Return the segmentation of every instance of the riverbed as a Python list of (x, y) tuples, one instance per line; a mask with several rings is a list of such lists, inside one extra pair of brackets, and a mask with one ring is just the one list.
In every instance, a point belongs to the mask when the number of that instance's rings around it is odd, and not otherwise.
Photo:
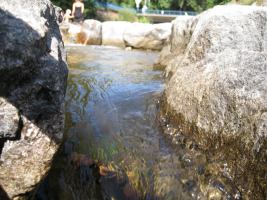
[[(37, 194), (37, 199), (60, 199), (64, 200), (73, 199), (151, 199), (203, 199), (206, 194), (200, 191), (200, 181), (203, 176), (203, 182), (209, 182), (212, 178), (205, 178), (204, 170), (207, 158), (203, 154), (183, 148), (182, 145), (173, 145), (172, 140), (164, 135), (160, 126), (158, 114), (160, 98), (164, 89), (163, 72), (152, 67), (158, 56), (158, 52), (133, 50), (127, 51), (112, 47), (90, 46), (67, 46), (69, 69), (69, 74), (65, 108), (65, 127), (64, 142), (53, 164), (49, 174), (41, 186)], [(218, 182), (211, 182), (213, 189), (208, 191), (228, 195), (225, 191), (225, 186)]]

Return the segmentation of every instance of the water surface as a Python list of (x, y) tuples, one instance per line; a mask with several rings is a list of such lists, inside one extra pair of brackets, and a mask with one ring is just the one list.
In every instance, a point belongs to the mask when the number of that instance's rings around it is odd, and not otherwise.
[[(157, 116), (159, 99), (163, 91), (163, 84), (162, 71), (153, 70), (153, 64), (159, 53), (147, 51), (125, 51), (120, 49), (107, 47), (81, 46), (68, 47), (69, 78), (66, 99), (66, 123), (64, 143), (52, 167), (50, 174), (39, 191), (38, 199), (82, 199), (181, 199), (200, 199), (199, 188), (195, 181), (197, 165), (192, 164), (189, 154), (182, 149), (174, 148), (162, 134), (158, 124)], [(99, 175), (99, 166), (104, 166), (104, 172)], [(91, 162), (98, 163), (95, 165)]]

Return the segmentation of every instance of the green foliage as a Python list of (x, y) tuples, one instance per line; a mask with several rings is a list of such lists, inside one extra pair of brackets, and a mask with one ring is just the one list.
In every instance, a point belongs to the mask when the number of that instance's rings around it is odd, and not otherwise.
[(240, 0), (239, 3), (243, 5), (250, 5), (254, 3), (254, 2), (258, 2), (257, 3), (263, 0), (256, 0), (258, 1), (252, 0)]
[(138, 18), (138, 22), (143, 23), (151, 23), (151, 20), (150, 19), (146, 17), (141, 16), (139, 17)]
[[(201, 12), (207, 9), (211, 8), (216, 5), (221, 5), (230, 2), (231, 0), (151, 0), (147, 0), (147, 5), (149, 9), (162, 9), (179, 10), (183, 10)], [(85, 6), (85, 17), (91, 17), (95, 16), (96, 11), (95, 4), (95, 0), (84, 0)], [(124, 9), (125, 10), (120, 11), (119, 15), (120, 20), (133, 21), (139, 20), (146, 21), (146, 19), (138, 19), (132, 11)], [(135, 0), (97, 0), (104, 3), (106, 1), (120, 5), (126, 8), (135, 8)], [(54, 4), (64, 9), (71, 9), (73, 1), (67, 0), (51, 0)], [(266, 0), (239, 0), (239, 3), (242, 4), (249, 5), (256, 1), (259, 4)], [(141, 9), (144, 4), (145, 0), (143, 0), (140, 5)]]
[[(83, 3), (84, 1), (85, 8), (84, 13), (84, 17), (87, 18), (94, 17), (96, 13), (95, 1), (93, 0), (84, 0)], [(70, 9), (72, 10), (72, 5), (74, 1), (74, 0), (73, 1), (69, 0), (50, 0), (52, 1), (54, 5), (61, 7), (63, 10)]]
[(158, 0), (158, 8), (161, 9), (169, 9), (171, 6), (171, 1), (165, 0)]
[[(231, 1), (232, 0), (151, 0), (149, 1), (147, 0), (147, 5), (149, 9), (161, 9), (180, 10), (186, 10), (191, 11), (189, 10), (200, 12), (209, 8), (211, 8), (216, 5), (219, 5), (227, 3)], [(115, 3), (120, 5), (124, 7), (128, 7), (135, 8), (135, 1), (133, 0), (106, 0), (109, 2)], [(141, 6), (141, 9), (144, 4), (145, 0), (143, 0), (141, 3), (140, 8)], [(248, 0), (243, 0), (246, 1), (250, 1)]]
[(124, 9), (120, 10), (118, 14), (119, 14), (119, 16), (118, 20), (122, 21), (126, 21), (133, 22), (137, 21), (137, 19), (136, 14), (131, 10), (127, 9)]
[(68, 0), (51, 0), (53, 4), (57, 6), (62, 8), (64, 10), (73, 8), (72, 7), (72, 1)]
[(189, 0), (188, 3), (188, 4), (194, 11), (201, 12), (203, 9), (204, 11), (204, 7), (206, 7), (202, 4), (206, 3), (206, 1), (202, 1), (200, 5), (196, 0)]
[(217, 5), (222, 5), (227, 3), (231, 1), (232, 0), (205, 0), (207, 1), (199, 0), (191, 0), (187, 1), (187, 7), (188, 5), (187, 9), (192, 10), (197, 12), (201, 12), (205, 10), (213, 7)]
[[(254, 3), (256, 1), (254, 0), (240, 0), (240, 4), (246, 5), (250, 5)], [(257, 0), (259, 1), (261, 0)]]
[(123, 0), (125, 1), (121, 1), (120, 5), (123, 7), (130, 8), (135, 8), (135, 0)]
[(141, 16), (137, 16), (135, 12), (133, 10), (127, 9), (123, 9), (119, 11), (119, 15), (118, 20), (123, 21), (134, 22), (147, 23), (151, 23), (151, 21), (146, 17)]

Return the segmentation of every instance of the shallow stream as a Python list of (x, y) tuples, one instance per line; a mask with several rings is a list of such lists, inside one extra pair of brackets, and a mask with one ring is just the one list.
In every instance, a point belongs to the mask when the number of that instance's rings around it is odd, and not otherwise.
[[(199, 177), (203, 177), (206, 157), (200, 154), (173, 145), (169, 138), (165, 137), (161, 131), (157, 117), (160, 96), (163, 91), (163, 71), (153, 70), (153, 62), (157, 59), (158, 53), (147, 51), (125, 51), (117, 48), (89, 46), (75, 46), (66, 48), (68, 52), (69, 74), (68, 85), (66, 97), (66, 124), (64, 142), (53, 164), (52, 169), (37, 193), (37, 199), (61, 200), (112, 199), (184, 199), (204, 199), (200, 190)], [(222, 184), (216, 182), (212, 185), (218, 192), (223, 193), (225, 188)]]

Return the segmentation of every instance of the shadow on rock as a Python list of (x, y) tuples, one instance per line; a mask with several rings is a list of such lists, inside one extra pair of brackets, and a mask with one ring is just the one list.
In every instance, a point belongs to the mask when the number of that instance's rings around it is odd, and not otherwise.
[[(4, 0), (0, 2), (0, 41), (1, 45), (0, 54), (0, 166), (1, 199), (5, 197), (14, 198), (19, 198), (32, 191), (49, 169), (53, 157), (57, 150), (62, 139), (64, 124), (63, 109), (63, 105), (66, 87), (66, 82), (68, 73), (64, 49), (60, 34), (56, 20), (56, 15), (54, 7), (48, 0), (42, 1), (37, 0), (33, 2), (28, 0), (18, 2), (14, 0), (8, 1)], [(11, 13), (16, 11), (16, 17)], [(29, 8), (28, 12), (25, 8)]]
[(7, 194), (4, 190), (0, 184), (0, 199), (3, 200), (9, 200), (10, 199)]

